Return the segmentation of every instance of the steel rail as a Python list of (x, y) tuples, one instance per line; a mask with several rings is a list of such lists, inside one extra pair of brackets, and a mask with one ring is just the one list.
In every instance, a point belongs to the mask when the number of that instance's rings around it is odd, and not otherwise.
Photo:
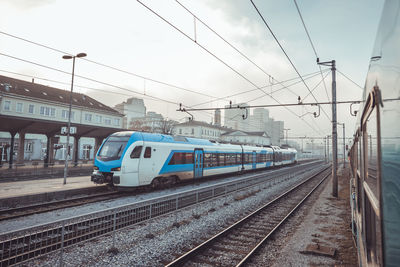
[(240, 263), (236, 265), (237, 267), (242, 266), (248, 262), (251, 257), (255, 255), (255, 254), (266, 242), (279, 227), (297, 210), (313, 192), (325, 181), (325, 179), (331, 175), (329, 172), (315, 187), (295, 206), (275, 227), (250, 251)]
[(60, 200), (41, 203), (12, 208), (0, 210), (0, 221), (8, 220), (30, 215), (37, 214), (60, 209), (74, 207), (98, 201), (102, 201), (124, 196), (125, 194), (115, 191), (111, 191), (113, 192), (108, 192), (79, 197), (71, 198)]
[(283, 175), (288, 175), (294, 172), (303, 173), (311, 167), (320, 164), (320, 162), (313, 162), (304, 164), (288, 169), (279, 169), (266, 174), (264, 173), (248, 176), (240, 179), (227, 182), (222, 182), (212, 186), (207, 186), (200, 189), (194, 189), (185, 191), (121, 206), (107, 209), (31, 227), (6, 233), (0, 234), (0, 266), (7, 266), (20, 263), (78, 243), (93, 239), (141, 222), (146, 221), (162, 215), (175, 212), (198, 203), (225, 196), (232, 193), (264, 183), (275, 181), (276, 179), (283, 180)]
[[(250, 219), (257, 215), (268, 207), (280, 200), (309, 181), (310, 181), (324, 172), (331, 167), (327, 167), (312, 176), (306, 180), (301, 182), (272, 200), (266, 204), (223, 230), (189, 251), (184, 254), (178, 258), (166, 265), (166, 267), (178, 266), (182, 266), (193, 258), (200, 253), (205, 250), (209, 247), (219, 238), (223, 237), (233, 230), (239, 227), (244, 223)], [(288, 218), (290, 214), (288, 214), (278, 225), (273, 228), (272, 232), (267, 234), (267, 237), (263, 239), (264, 242), (272, 233), (274, 231)], [(311, 194), (329, 175), (329, 174), (319, 182), (317, 186), (312, 189), (312, 190), (307, 196)], [(250, 253), (245, 256), (242, 260), (239, 266), (245, 262), (250, 257)], [(251, 253), (253, 253), (262, 245), (258, 243), (256, 247), (253, 248)], [(301, 202), (296, 205), (295, 209), (304, 202), (304, 198)]]

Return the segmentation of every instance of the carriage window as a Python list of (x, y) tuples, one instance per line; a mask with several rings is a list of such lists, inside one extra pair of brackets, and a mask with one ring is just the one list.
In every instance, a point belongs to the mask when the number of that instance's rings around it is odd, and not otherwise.
[(187, 164), (193, 164), (193, 153), (187, 153), (179, 152), (175, 152), (171, 158), (168, 164), (169, 165)]
[(146, 147), (144, 155), (144, 158), (151, 158), (151, 147)]
[(142, 146), (136, 146), (132, 151), (130, 157), (131, 158), (140, 158), (141, 152), (142, 150)]

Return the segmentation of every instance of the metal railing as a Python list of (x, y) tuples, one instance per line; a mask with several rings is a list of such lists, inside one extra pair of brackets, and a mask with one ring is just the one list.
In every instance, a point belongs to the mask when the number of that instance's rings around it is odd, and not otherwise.
[[(48, 253), (56, 250), (60, 250), (60, 259), (62, 263), (63, 249), (68, 246), (104, 235), (111, 233), (115, 234), (115, 231), (165, 214), (179, 210), (213, 198), (241, 190), (267, 182), (274, 183), (288, 179), (302, 172), (306, 172), (306, 169), (321, 164), (316, 162), (292, 167), (289, 174), (287, 169), (281, 169), (262, 174), (255, 174), (229, 182), (223, 182), (210, 186), (199, 189), (195, 189), (142, 201), (135, 203), (91, 213), (36, 226), (6, 233), (0, 235), (0, 266), (7, 266), (19, 263)], [(319, 171), (319, 168), (315, 168), (311, 172)]]

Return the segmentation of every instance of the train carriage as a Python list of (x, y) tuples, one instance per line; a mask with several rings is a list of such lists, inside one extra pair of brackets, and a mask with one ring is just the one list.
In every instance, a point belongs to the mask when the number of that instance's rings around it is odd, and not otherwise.
[(363, 103), (357, 118), (357, 125), (352, 146), (348, 154), (350, 159), (352, 178), (351, 205), (352, 209), (352, 229), (357, 246), (360, 266), (400, 266), (400, 181), (399, 177), (400, 169), (400, 127), (399, 123), (400, 105), (400, 85), (399, 81), (400, 59), (400, 5), (399, 1), (390, 0), (385, 3), (371, 60), (363, 95)]
[(296, 158), (296, 149), (281, 149), (277, 147), (260, 147), (243, 145), (223, 144), (202, 139), (188, 138), (181, 136), (174, 136), (159, 134), (126, 131), (113, 134), (105, 140), (96, 155), (94, 171), (91, 178), (94, 183), (107, 183), (126, 188), (150, 185), (154, 187), (167, 184), (174, 184), (180, 180), (195, 179), (203, 177), (228, 173), (235, 173), (262, 168), (266, 168), (294, 163)]

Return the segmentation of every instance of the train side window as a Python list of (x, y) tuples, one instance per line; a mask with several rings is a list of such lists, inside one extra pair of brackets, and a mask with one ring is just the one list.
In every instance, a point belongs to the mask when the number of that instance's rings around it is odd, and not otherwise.
[(144, 158), (151, 158), (151, 147), (146, 147), (144, 155)]
[(142, 149), (142, 146), (136, 146), (132, 151), (130, 155), (130, 158), (140, 158), (141, 153)]

